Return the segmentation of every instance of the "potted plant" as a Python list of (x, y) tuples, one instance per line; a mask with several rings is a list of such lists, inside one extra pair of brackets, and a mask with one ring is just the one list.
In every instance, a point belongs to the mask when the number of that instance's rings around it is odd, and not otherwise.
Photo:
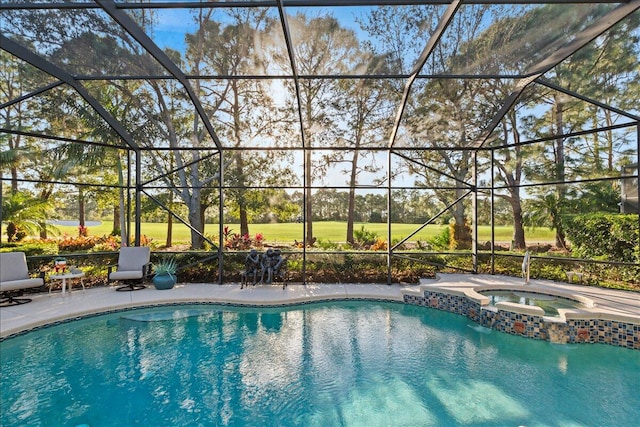
[(163, 257), (157, 264), (154, 264), (154, 272), (155, 274), (152, 280), (155, 287), (160, 290), (169, 289), (173, 288), (175, 285), (177, 280), (176, 273), (178, 266), (176, 259), (172, 255), (167, 257)]

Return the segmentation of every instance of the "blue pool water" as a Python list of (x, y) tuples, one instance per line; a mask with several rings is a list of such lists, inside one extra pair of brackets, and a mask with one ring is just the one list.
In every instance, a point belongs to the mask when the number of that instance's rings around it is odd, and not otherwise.
[(0, 390), (1, 426), (11, 426), (465, 426), (635, 426), (640, 418), (640, 352), (606, 345), (555, 345), (488, 330), (452, 313), (393, 303), (339, 302), (275, 309), (258, 309), (200, 305), (162, 307), (108, 314), (53, 326), (0, 342), (1, 385)]

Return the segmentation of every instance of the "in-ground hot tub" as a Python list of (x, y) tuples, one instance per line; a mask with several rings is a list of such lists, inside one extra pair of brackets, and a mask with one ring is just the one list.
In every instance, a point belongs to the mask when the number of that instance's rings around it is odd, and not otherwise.
[(402, 296), (405, 303), (449, 311), (462, 315), (485, 327), (507, 333), (535, 339), (545, 340), (556, 343), (602, 343), (634, 349), (640, 349), (640, 342), (638, 335), (640, 324), (637, 316), (617, 312), (607, 307), (596, 306), (593, 300), (581, 295), (544, 286), (509, 284), (487, 284), (471, 285), (462, 281), (454, 284), (443, 283), (423, 284), (418, 291), (409, 290)]
[(525, 291), (513, 289), (509, 290), (480, 290), (478, 293), (489, 298), (489, 306), (496, 306), (496, 303), (506, 302), (543, 308), (545, 316), (558, 317), (559, 315), (558, 309), (582, 309), (593, 305), (585, 301), (581, 301), (567, 297), (544, 293)]

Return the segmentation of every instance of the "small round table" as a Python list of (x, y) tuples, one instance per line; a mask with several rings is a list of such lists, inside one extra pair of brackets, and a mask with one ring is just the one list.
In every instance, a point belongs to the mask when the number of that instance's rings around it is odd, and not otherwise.
[[(49, 279), (54, 280), (62, 280), (62, 294), (66, 294), (66, 289), (67, 279), (75, 279), (79, 278), (83, 289), (86, 289), (83, 282), (84, 272), (70, 273), (49, 275)], [(69, 286), (69, 291), (71, 291), (72, 286), (70, 281)], [(52, 283), (49, 287), (49, 293), (51, 293)]]

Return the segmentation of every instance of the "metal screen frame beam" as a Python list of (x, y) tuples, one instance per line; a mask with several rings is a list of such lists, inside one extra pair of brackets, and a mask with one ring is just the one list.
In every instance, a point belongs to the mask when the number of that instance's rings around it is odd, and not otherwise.
[(298, 117), (300, 128), (300, 134), (303, 153), (303, 167), (304, 171), (303, 178), (303, 237), (302, 235), (303, 247), (302, 278), (303, 284), (306, 284), (306, 273), (307, 221), (307, 205), (308, 201), (306, 196), (308, 187), (310, 183), (307, 182), (307, 167), (311, 166), (306, 164), (306, 151), (310, 149), (307, 145), (307, 141), (302, 110), (301, 95), (299, 81), (298, 69), (295, 59), (295, 55), (292, 42), (290, 29), (282, 0), (276, 0), (276, 2), (279, 14), (290, 64), (292, 70), (297, 104)]
[(40, 94), (64, 84), (65, 83), (59, 80), (43, 87), (37, 89), (24, 95), (18, 97), (6, 102), (7, 103), (0, 104), (0, 109), (3, 109)]
[(640, 121), (640, 117), (628, 112), (607, 104), (601, 102), (580, 94), (576, 92), (562, 87), (541, 77), (536, 79), (535, 83), (545, 86), (551, 89), (556, 90), (570, 96), (581, 100), (594, 105), (600, 108), (605, 109), (628, 118), (635, 121)]

